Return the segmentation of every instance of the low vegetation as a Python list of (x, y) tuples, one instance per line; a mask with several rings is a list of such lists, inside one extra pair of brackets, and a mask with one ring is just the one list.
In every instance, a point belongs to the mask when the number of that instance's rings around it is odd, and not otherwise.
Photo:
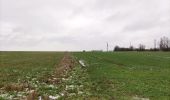
[(170, 75), (169, 77), (170, 71), (170, 53), (168, 52), (115, 52), (117, 53), (109, 52), (105, 53), (101, 52), (86, 52), (82, 53), (75, 53), (75, 56), (86, 61), (88, 64), (87, 71), (93, 85), (91, 88), (94, 96), (99, 97), (103, 97), (107, 99), (124, 100), (132, 100), (138, 98), (137, 100), (142, 100), (139, 98), (143, 98), (143, 100), (166, 100), (170, 99)]
[(19, 99), (27, 98), (29, 100), (33, 99), (54, 100), (58, 99), (73, 100), (81, 100), (85, 99), (92, 100), (170, 100), (170, 52), (76, 52), (72, 53), (52, 52), (0, 52), (1, 63), (0, 64), (0, 100)]
[(14, 98), (20, 96), (24, 96), (28, 95), (28, 91), (29, 92), (35, 88), (39, 87), (40, 81), (45, 79), (51, 75), (53, 73), (56, 66), (55, 65), (59, 63), (60, 59), (62, 58), (64, 54), (63, 53), (49, 52), (0, 52), (0, 95), (1, 99), (2, 97), (7, 99)]

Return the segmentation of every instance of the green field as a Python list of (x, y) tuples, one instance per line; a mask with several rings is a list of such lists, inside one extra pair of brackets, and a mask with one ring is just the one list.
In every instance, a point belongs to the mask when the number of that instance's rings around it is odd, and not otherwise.
[[(7, 87), (7, 88), (5, 92), (0, 89), (0, 93), (4, 98), (8, 99), (10, 98), (6, 98), (12, 95), (12, 96), (16, 96), (17, 94), (22, 95), (26, 95), (26, 93), (21, 91), (19, 92), (21, 93), (16, 92), (16, 90), (15, 88), (13, 92), (9, 87), (12, 84), (29, 83), (32, 87), (36, 87), (37, 84), (39, 89), (43, 88), (38, 85), (40, 84), (36, 82), (39, 81), (47, 77), (52, 74), (55, 68), (55, 65), (59, 63), (60, 59), (62, 58), (64, 53), (54, 52), (0, 52), (0, 88)], [(0, 100), (3, 99), (0, 95)]]
[(119, 99), (126, 100), (130, 100), (136, 97), (144, 98), (148, 98), (152, 100), (170, 100), (170, 52), (116, 52), (112, 53), (112, 52), (107, 53), (95, 52), (88, 52), (86, 53), (75, 53), (75, 56), (86, 61), (87, 65), (88, 63), (87, 71), (90, 77), (91, 81), (94, 85), (94, 89), (92, 89), (94, 95), (107, 98), (107, 99), (111, 99), (113, 98), (117, 100), (121, 100)]
[(54, 69), (54, 65), (58, 63), (62, 57), (63, 55), (63, 53), (49, 52), (0, 52), (0, 84), (1, 86), (5, 84), (16, 82), (21, 81), (19, 80), (23, 81), (29, 77), (30, 78), (36, 78), (41, 77), (41, 76), (50, 74)]
[[(18, 94), (27, 95), (27, 93), (20, 91), (10, 91), (5, 90), (1, 89), (9, 84), (20, 83), (28, 82), (33, 88), (37, 90), (39, 95), (43, 95), (46, 94), (55, 96), (63, 92), (67, 92), (67, 96), (64, 96), (59, 99), (75, 100), (75, 99), (79, 100), (83, 99), (94, 100), (170, 100), (170, 52), (75, 52), (70, 54), (76, 61), (74, 68), (66, 75), (70, 75), (66, 78), (64, 78), (61, 84), (49, 84), (43, 83), (43, 79), (51, 75), (55, 71), (56, 66), (64, 55), (64, 53), (60, 52), (0, 52), (0, 99), (4, 99), (9, 98), (10, 94), (13, 97), (17, 96)], [(81, 60), (85, 63), (86, 67), (82, 67), (77, 61)], [(68, 88), (71, 87), (71, 89)]]

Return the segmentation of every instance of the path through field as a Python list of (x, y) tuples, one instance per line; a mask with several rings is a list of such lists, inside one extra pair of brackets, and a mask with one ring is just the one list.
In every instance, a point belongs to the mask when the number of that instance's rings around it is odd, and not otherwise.
[[(24, 65), (18, 69), (15, 65), (12, 70), (15, 70), (15, 72), (11, 72), (10, 69), (6, 69), (6, 67), (0, 67), (2, 70), (7, 70), (8, 72), (4, 74), (3, 73), (5, 72), (3, 71), (0, 72), (0, 76), (2, 73), (3, 75), (8, 74), (14, 74), (18, 75), (21, 71), (22, 76), (14, 77), (13, 78), (21, 80), (17, 82), (15, 81), (9, 80), (3, 81), (6, 83), (0, 83), (2, 84), (0, 88), (0, 100), (11, 100), (15, 99), (24, 100), (54, 100), (64, 100), (62, 99), (69, 100), (82, 99), (89, 98), (90, 100), (89, 94), (90, 96), (90, 89), (89, 84), (90, 86), (90, 82), (88, 79), (88, 75), (85, 69), (78, 63), (78, 59), (70, 53), (67, 53), (61, 54), (61, 56), (54, 64), (49, 73), (46, 73), (51, 65), (48, 67), (46, 66), (42, 66), (42, 62), (44, 64), (48, 63), (49, 64), (53, 62), (46, 62), (50, 57), (50, 61), (52, 60), (50, 56), (54, 56), (54, 58), (59, 56), (59, 54), (56, 55), (55, 53), (51, 55), (51, 52), (50, 54), (38, 53), (33, 53), (31, 56), (30, 53), (18, 53), (17, 51), (17, 55), (25, 57), (24, 59), (22, 58), (17, 60), (11, 64), (10, 63), (9, 61), (1, 63), (1, 65), (5, 65), (3, 63), (10, 67), (10, 66), (15, 64), (17, 63), (22, 65), (23, 61), (25, 62), (23, 63), (29, 63), (28, 68), (33, 65), (36, 66), (29, 69), (27, 69), (28, 74), (24, 71), (23, 67), (27, 67), (26, 65)], [(11, 60), (11, 55), (13, 60), (17, 58), (18, 57), (13, 57), (16, 53), (15, 51), (14, 53), (8, 52), (3, 53), (9, 56)], [(37, 62), (34, 57), (38, 58), (41, 62)], [(6, 79), (1, 77), (1, 81)], [(46, 57), (48, 54), (47, 59), (42, 57)], [(34, 70), (37, 71), (33, 74)], [(8, 58), (3, 58), (4, 60)], [(38, 69), (36, 68), (40, 65)], [(41, 56), (40, 58), (37, 56)], [(41, 55), (44, 54), (44, 56)], [(56, 59), (53, 60), (56, 61)], [(28, 58), (26, 57), (29, 56)]]
[(29, 100), (66, 100), (170, 100), (170, 63), (169, 59), (170, 53), (158, 52), (118, 52), (114, 53), (110, 52), (80, 52), (66, 53), (44, 52), (1, 52), (0, 75), (0, 100), (26, 99)]

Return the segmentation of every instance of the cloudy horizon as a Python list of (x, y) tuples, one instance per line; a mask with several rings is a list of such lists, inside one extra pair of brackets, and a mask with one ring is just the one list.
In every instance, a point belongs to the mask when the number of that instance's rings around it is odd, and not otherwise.
[(147, 48), (151, 48), (155, 45), (153, 44), (155, 38), (158, 42), (161, 37), (165, 36), (170, 38), (170, 0), (106, 0), (0, 0), (0, 50), (29, 51), (68, 51), (91, 50), (106, 50), (106, 43), (109, 42), (109, 50), (113, 50), (114, 46), (118, 45), (122, 47), (129, 47), (130, 43), (136, 48), (140, 43), (146, 45)]

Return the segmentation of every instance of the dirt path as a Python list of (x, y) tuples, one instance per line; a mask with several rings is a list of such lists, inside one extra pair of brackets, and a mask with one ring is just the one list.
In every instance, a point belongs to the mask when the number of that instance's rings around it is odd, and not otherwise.
[[(56, 64), (55, 67), (54, 73), (49, 77), (47, 77), (49, 78), (43, 81), (49, 85), (63, 84), (62, 83), (62, 79), (68, 77), (68, 73), (71, 71), (75, 64), (75, 60), (73, 58), (70, 53), (66, 52), (63, 57), (59, 63), (60, 64)], [(39, 97), (40, 98), (44, 100), (53, 100), (53, 97), (55, 100), (55, 97), (47, 95), (39, 94), (38, 94), (36, 90), (32, 90), (26, 98), (28, 100), (34, 100), (34, 99)]]
[(55, 73), (56, 77), (59, 77), (67, 73), (67, 71), (71, 70), (74, 66), (75, 64), (75, 60), (72, 58), (70, 53), (66, 52), (63, 58), (57, 66), (56, 64), (56, 68)]
[(73, 58), (70, 53), (66, 52), (63, 57), (59, 63), (55, 65), (55, 69), (53, 74), (49, 77), (47, 78), (49, 79), (45, 80), (45, 83), (52, 84), (56, 84), (61, 83), (61, 79), (67, 77), (68, 77), (67, 73), (72, 70), (75, 65), (75, 61), (76, 62)]

